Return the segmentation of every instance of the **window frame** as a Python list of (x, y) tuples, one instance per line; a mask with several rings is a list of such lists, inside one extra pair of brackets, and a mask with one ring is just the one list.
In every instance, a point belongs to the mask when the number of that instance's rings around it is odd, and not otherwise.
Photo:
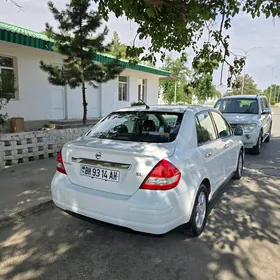
[[(137, 89), (138, 97), (138, 101), (142, 101), (146, 102), (147, 100), (147, 79), (145, 79), (139, 78), (138, 81)], [(140, 94), (139, 91), (139, 86), (140, 88)], [(141, 83), (138, 82), (141, 80)], [(142, 98), (141, 100), (141, 96), (142, 94)]]
[[(212, 118), (212, 121), (215, 127), (216, 131), (216, 132), (218, 139), (226, 139), (232, 137), (233, 133), (233, 129), (232, 128), (225, 118), (224, 118), (222, 114), (214, 110), (209, 110), (209, 112)], [(226, 137), (220, 137), (218, 130), (217, 125), (214, 118), (213, 114), (212, 114), (213, 112), (218, 114), (223, 119), (230, 130), (230, 135), (229, 135)]]
[[(127, 76), (120, 76), (122, 75), (118, 76), (118, 101), (123, 102), (129, 102), (129, 77)], [(128, 98), (124, 99), (124, 94), (122, 91), (122, 97), (120, 100), (120, 94), (119, 90), (120, 88), (120, 84), (123, 85), (127, 86), (126, 87), (127, 96), (126, 97)], [(120, 81), (120, 77), (124, 77), (128, 80), (126, 82), (122, 81)]]
[(0, 64), (0, 76), (2, 72), (2, 69), (12, 70), (13, 71), (14, 79), (15, 77), (14, 83), (15, 91), (10, 99), (11, 100), (19, 100), (18, 87), (18, 83), (17, 66), (17, 61), (16, 57), (15, 57), (8, 55), (0, 53), (0, 57), (8, 58), (12, 59), (12, 61), (13, 67), (7, 66), (1, 66)]
[(211, 114), (211, 110), (205, 110), (198, 112), (194, 115), (195, 126), (196, 132), (196, 136), (197, 134), (196, 120), (197, 120), (201, 130), (201, 125), (199, 119), (198, 120), (198, 115), (203, 113), (207, 112), (211, 120), (211, 122), (213, 126), (215, 133), (216, 139), (211, 140), (204, 142), (200, 144), (198, 142), (198, 136), (197, 139), (197, 145), (198, 147), (206, 145), (218, 140), (221, 139), (218, 134), (217, 131), (217, 129), (215, 123), (214, 124), (213, 119)]

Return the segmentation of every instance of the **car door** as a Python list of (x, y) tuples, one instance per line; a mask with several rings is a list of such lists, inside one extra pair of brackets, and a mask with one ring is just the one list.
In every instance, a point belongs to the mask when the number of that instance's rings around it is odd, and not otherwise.
[(223, 147), (222, 152), (223, 156), (221, 156), (221, 160), (223, 163), (225, 169), (224, 180), (226, 180), (236, 169), (237, 158), (239, 154), (238, 147), (239, 147), (235, 136), (233, 135), (231, 127), (223, 117), (222, 115), (217, 112), (211, 110), (211, 114), (217, 130), (218, 136), (222, 142)]
[(224, 175), (225, 171), (222, 158), (221, 156), (223, 152), (223, 145), (222, 141), (218, 138), (212, 119), (208, 111), (204, 111), (196, 114), (196, 124), (198, 144), (198, 148), (202, 158), (204, 159), (204, 165), (208, 174), (209, 178), (211, 182), (212, 190), (215, 192), (218, 187), (223, 183), (224, 179)]
[(264, 98), (260, 98), (259, 102), (260, 104), (260, 118), (261, 122), (262, 126), (261, 124), (263, 131), (263, 136), (265, 136), (268, 130), (267, 125), (267, 115), (263, 113), (263, 112), (266, 107), (265, 101)]
[[(266, 135), (269, 133), (271, 125), (272, 118), (271, 113), (266, 113), (264, 114), (264, 113), (262, 114), (263, 122), (263, 134)], [(266, 97), (262, 97), (261, 99), (263, 104), (262, 107), (263, 107), (262, 109), (262, 113), (263, 111), (263, 109), (269, 109), (270, 108), (269, 103)]]

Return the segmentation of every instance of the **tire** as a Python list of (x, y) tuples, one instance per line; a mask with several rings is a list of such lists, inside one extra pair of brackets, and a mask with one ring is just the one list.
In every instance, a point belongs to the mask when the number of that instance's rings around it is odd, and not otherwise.
[(255, 146), (251, 149), (251, 153), (255, 155), (259, 155), (261, 150), (262, 139), (262, 135), (261, 132), (258, 138), (258, 140)]
[(265, 140), (264, 142), (267, 143), (271, 142), (270, 141), (271, 135), (272, 123), (270, 126), (269, 134)]
[(238, 159), (237, 167), (235, 173), (233, 177), (233, 179), (238, 180), (242, 177), (244, 162), (244, 158), (242, 149), (239, 154)]
[[(183, 226), (181, 229), (184, 234), (189, 237), (197, 237), (202, 233), (205, 226), (207, 220), (208, 208), (208, 203), (209, 205), (208, 198), (208, 192), (207, 187), (203, 184), (202, 183), (197, 193), (194, 205), (192, 212), (191, 218), (188, 224)], [(200, 212), (202, 214), (201, 218), (204, 216), (202, 220), (197, 218), (197, 208), (200, 203), (201, 206), (200, 211), (204, 211), (204, 214)], [(205, 205), (203, 201), (202, 203), (203, 198), (204, 196)]]

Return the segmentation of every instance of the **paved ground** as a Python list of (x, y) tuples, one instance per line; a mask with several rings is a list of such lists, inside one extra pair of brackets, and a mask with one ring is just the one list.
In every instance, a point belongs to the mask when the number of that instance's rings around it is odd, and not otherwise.
[(133, 233), (114, 227), (99, 225), (78, 220), (61, 212), (50, 205), (43, 211), (12, 225), (2, 228), (0, 232), (0, 279), (16, 279), (20, 280), (33, 279), (158, 279), (166, 280), (209, 279), (227, 280), (236, 279), (256, 279), (267, 280), (280, 279), (280, 109), (274, 109), (274, 117), (273, 138), (269, 144), (264, 144), (263, 150), (260, 156), (246, 156), (246, 174), (240, 182), (233, 181), (221, 190), (213, 203), (205, 233), (199, 239), (189, 239), (177, 232), (173, 232), (161, 238)]
[(50, 200), (51, 196), (50, 189), (50, 183), (55, 171), (55, 158), (45, 160), (35, 161), (24, 164), (14, 166), (0, 170), (0, 188), (1, 192), (0, 205), (0, 224), (6, 217), (10, 217), (20, 212), (21, 213), (29, 209), (42, 204)]

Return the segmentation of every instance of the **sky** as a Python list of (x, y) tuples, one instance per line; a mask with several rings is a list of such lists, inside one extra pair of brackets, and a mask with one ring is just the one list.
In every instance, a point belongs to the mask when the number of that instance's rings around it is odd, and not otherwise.
[[(262, 18), (252, 19), (247, 15), (243, 14), (235, 18), (232, 23), (232, 28), (227, 32), (230, 36), (230, 46), (231, 50), (238, 54), (243, 54), (241, 49), (245, 50), (254, 49), (250, 51), (247, 59), (245, 71), (253, 77), (258, 87), (263, 90), (271, 84), (271, 81), (280, 84), (280, 22), (277, 18), (276, 20)], [(0, 21), (6, 22), (12, 24), (30, 29), (36, 31), (44, 31), (46, 22), (55, 25), (52, 15), (48, 9), (46, 0), (16, 0), (23, 8), (19, 9), (8, 1), (1, 0), (0, 11)], [(122, 43), (128, 44), (132, 42), (136, 34), (137, 26), (132, 20), (127, 21), (125, 18), (117, 18), (112, 14), (107, 24), (109, 31), (108, 38), (112, 37), (114, 31), (118, 32), (120, 38)], [(221, 92), (225, 92), (226, 86), (227, 70), (225, 69), (223, 76), (223, 86), (220, 85), (220, 70), (214, 74), (214, 82)], [(67, 0), (52, 0), (58, 8), (63, 8)], [(137, 42), (138, 45), (149, 45), (149, 40)], [(271, 66), (277, 66), (279, 63), (279, 66), (275, 68), (273, 76)], [(170, 55), (177, 57), (176, 52)], [(158, 62), (158, 67), (162, 64)]]

